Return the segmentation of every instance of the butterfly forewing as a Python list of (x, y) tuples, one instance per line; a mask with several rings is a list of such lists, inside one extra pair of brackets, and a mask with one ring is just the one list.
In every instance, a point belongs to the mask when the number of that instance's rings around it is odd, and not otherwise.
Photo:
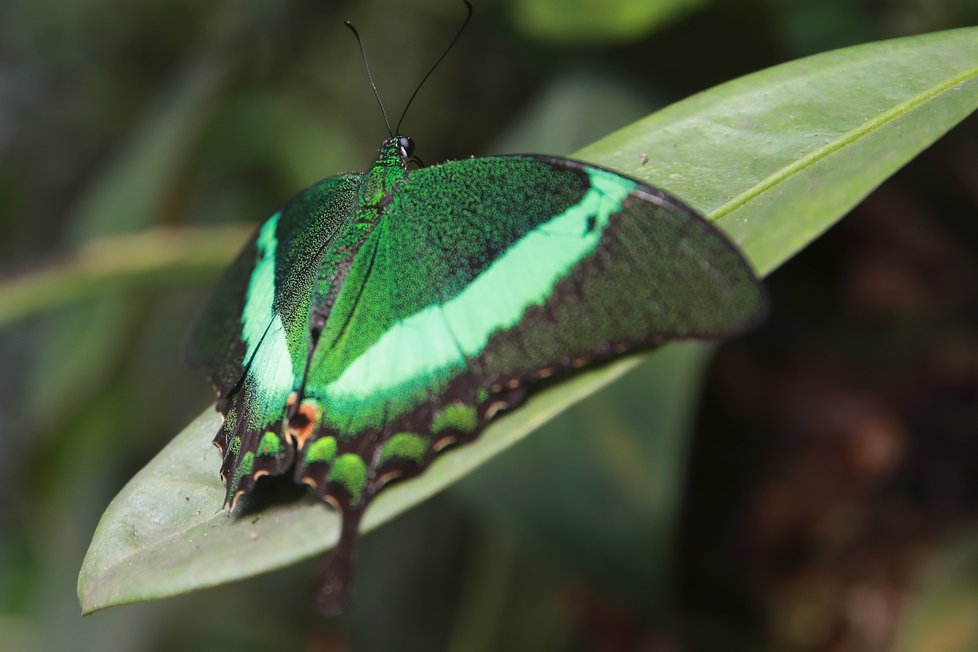
[[(463, 160), (414, 171), (397, 188), (351, 267), (349, 284), (334, 309), (344, 311), (341, 335), (322, 340), (313, 355), (304, 396), (315, 402), (318, 421), (305, 449), (330, 452), (300, 460), (296, 476), (343, 503), (352, 488), (358, 502), (391, 478), (420, 472), (447, 443), (472, 439), (502, 407), (514, 407), (534, 380), (555, 377), (624, 352), (678, 337), (715, 337), (738, 332), (755, 320), (764, 300), (748, 264), (721, 234), (691, 210), (658, 191), (611, 172), (569, 160), (528, 156), (507, 156)], [(330, 464), (341, 456), (357, 469), (354, 483), (345, 488)]]

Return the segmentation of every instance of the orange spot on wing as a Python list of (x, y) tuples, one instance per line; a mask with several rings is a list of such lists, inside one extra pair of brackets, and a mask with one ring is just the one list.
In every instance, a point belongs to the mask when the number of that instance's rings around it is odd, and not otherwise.
[(229, 504), (229, 511), (233, 511), (240, 497), (247, 492), (243, 489), (239, 489), (233, 496)]
[(388, 483), (399, 477), (403, 474), (401, 470), (393, 470), (384, 474), (379, 478), (377, 483), (378, 487), (382, 487)]
[(338, 513), (342, 514), (342, 507), (338, 500), (332, 495), (327, 494), (321, 497), (326, 502)]
[(432, 448), (434, 452), (438, 452), (450, 445), (456, 442), (456, 436), (445, 436), (435, 442)]
[(486, 420), (490, 420), (494, 418), (497, 413), (508, 408), (509, 404), (503, 401), (495, 401), (486, 408), (484, 417)]
[[(322, 414), (321, 407), (313, 400), (304, 400), (293, 415), (288, 421), (285, 431), (286, 436), (292, 439), (298, 449), (301, 450), (313, 434)], [(291, 404), (294, 405), (294, 400), (290, 397)]]

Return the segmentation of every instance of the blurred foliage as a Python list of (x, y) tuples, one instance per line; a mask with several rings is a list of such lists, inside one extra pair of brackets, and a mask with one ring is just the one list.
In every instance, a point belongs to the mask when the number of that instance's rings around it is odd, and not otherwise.
[(612, 43), (638, 39), (680, 15), (706, 3), (706, 0), (538, 0), (510, 2), (515, 22), (532, 37), (559, 42), (580, 43)]
[[(79, 617), (74, 587), (78, 567), (99, 515), (126, 480), (212, 400), (210, 389), (176, 362), (181, 336), (214, 275), (184, 272), (4, 326), (0, 336), (0, 508), (0, 639), (5, 650), (526, 649), (886, 650), (899, 634), (914, 642), (970, 633), (952, 615), (976, 601), (975, 583), (960, 582), (937, 598), (916, 591), (923, 568), (941, 567), (949, 534), (976, 521), (978, 400), (977, 126), (973, 116), (865, 202), (850, 220), (772, 277), (775, 313), (759, 334), (724, 347), (713, 366), (690, 460), (678, 456), (682, 520), (659, 535), (682, 542), (667, 559), (679, 581), (664, 587), (656, 609), (638, 610), (555, 552), (548, 537), (530, 537), (462, 490), (440, 496), (365, 538), (360, 567), (360, 602), (342, 619), (322, 620), (309, 613), (305, 592), (319, 562), (177, 599)], [(463, 16), (462, 4), (446, 0), (316, 2), (312, 0), (213, 2), (11, 0), (0, 7), (0, 258), (8, 274), (30, 268), (81, 242), (152, 228), (256, 223), (302, 186), (323, 176), (368, 165), (384, 132), (343, 19), (351, 18), (364, 36), (381, 93), (395, 115)], [(411, 108), (404, 125), (429, 162), (505, 147), (564, 153), (676, 99), (754, 70), (827, 48), (977, 23), (976, 0), (716, 0), (691, 7), (668, 22), (640, 17), (631, 31), (602, 26), (600, 37), (573, 25), (573, 2), (479, 2), (469, 31)], [(558, 38), (526, 26), (531, 4), (569, 14)], [(608, 422), (607, 408), (598, 401), (581, 407), (575, 423)], [(495, 462), (500, 476), (523, 463), (519, 446)], [(926, 613), (929, 600), (949, 624), (913, 616), (903, 634), (901, 615)], [(645, 390), (638, 376), (616, 389), (642, 403)], [(648, 435), (640, 417), (620, 426), (639, 442)], [(522, 128), (526, 117), (557, 128)], [(575, 507), (553, 501), (555, 514)]]

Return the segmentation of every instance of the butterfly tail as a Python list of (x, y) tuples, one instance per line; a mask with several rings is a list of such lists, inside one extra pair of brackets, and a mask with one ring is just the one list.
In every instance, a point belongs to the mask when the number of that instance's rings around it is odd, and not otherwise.
[(352, 593), (354, 570), (359, 527), (364, 508), (362, 504), (356, 507), (350, 507), (342, 512), (342, 519), (340, 539), (328, 558), (326, 567), (317, 580), (315, 602), (317, 610), (326, 615), (336, 615), (345, 611)]

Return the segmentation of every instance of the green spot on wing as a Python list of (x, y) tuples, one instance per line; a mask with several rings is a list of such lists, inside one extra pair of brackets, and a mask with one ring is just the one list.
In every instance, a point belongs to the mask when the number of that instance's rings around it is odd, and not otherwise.
[(226, 414), (224, 420), (223, 429), (228, 432), (232, 432), (236, 430), (237, 423), (238, 419), (238, 412), (235, 408), (231, 408)]
[(449, 428), (463, 432), (471, 432), (475, 430), (477, 426), (477, 416), (475, 407), (461, 404), (450, 404), (443, 409), (433, 420), (431, 426), (432, 432), (436, 433)]
[(254, 466), (254, 454), (249, 451), (244, 454), (239, 464), (234, 473), (231, 484), (232, 491), (235, 491), (243, 478), (251, 474)]
[(349, 494), (351, 504), (355, 505), (359, 502), (366, 484), (367, 476), (367, 468), (365, 463), (357, 454), (347, 453), (337, 458), (333, 464), (327, 477), (327, 481), (333, 481), (341, 483)]
[(327, 436), (316, 441), (310, 445), (305, 455), (305, 461), (307, 464), (317, 462), (329, 463), (335, 456), (337, 448), (337, 443), (335, 437)]
[(412, 433), (404, 432), (393, 435), (384, 445), (381, 456), (381, 461), (385, 462), (391, 459), (401, 459), (412, 460), (419, 463), (423, 460), (424, 455), (427, 450), (427, 441), (419, 435)]
[(278, 435), (274, 432), (268, 431), (263, 436), (257, 449), (257, 456), (278, 456), (282, 451), (282, 444)]

